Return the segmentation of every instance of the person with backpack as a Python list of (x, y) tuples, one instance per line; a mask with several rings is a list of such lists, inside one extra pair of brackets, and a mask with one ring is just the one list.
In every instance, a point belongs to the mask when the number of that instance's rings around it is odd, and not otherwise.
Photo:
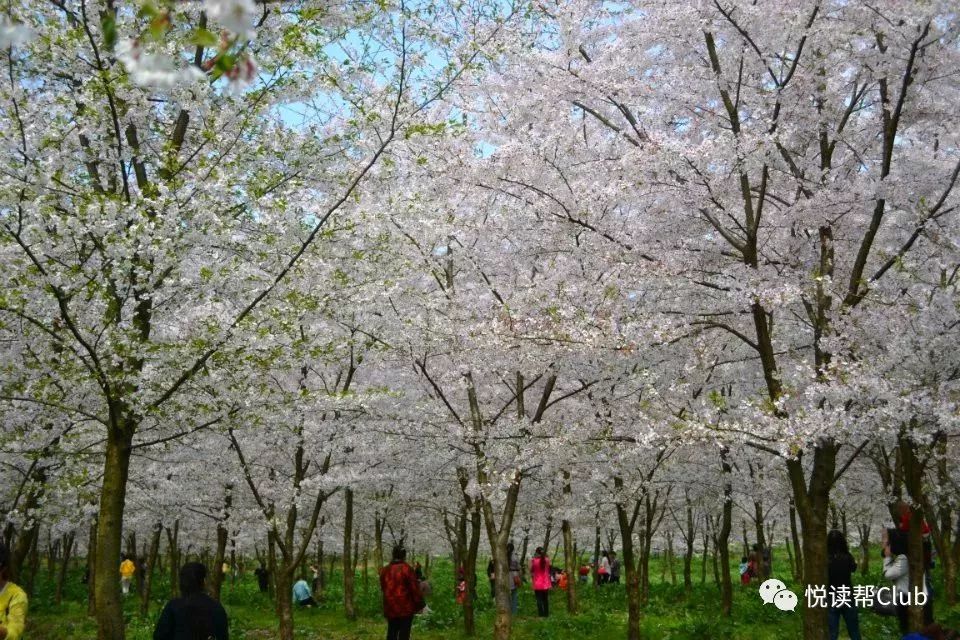
[(405, 549), (399, 545), (393, 548), (391, 563), (380, 570), (380, 584), (383, 596), (383, 612), (387, 622), (387, 640), (410, 640), (413, 616), (422, 611), (426, 606), (414, 569), (405, 561), (406, 555)]
[(551, 581), (550, 560), (546, 555), (542, 547), (537, 547), (530, 566), (532, 587), (535, 595), (539, 617), (549, 617), (549, 592), (552, 585)]
[[(835, 595), (843, 587), (848, 595), (853, 592), (852, 577), (857, 568), (857, 563), (849, 551), (846, 539), (841, 531), (834, 529), (828, 532), (827, 541), (828, 563), (828, 589)], [(828, 628), (830, 640), (837, 640), (839, 635), (840, 619), (844, 620), (850, 640), (861, 640), (858, 611), (851, 601), (838, 606), (831, 602), (828, 611)]]
[(186, 564), (180, 569), (179, 578), (180, 597), (168, 601), (161, 613), (154, 631), (153, 640), (229, 640), (228, 623), (227, 615), (222, 605), (205, 592), (206, 567), (202, 563), (192, 562)]
[(0, 541), (0, 640), (21, 640), (25, 626), (28, 606), (28, 598), (24, 591), (17, 585), (10, 581), (10, 551), (7, 545)]

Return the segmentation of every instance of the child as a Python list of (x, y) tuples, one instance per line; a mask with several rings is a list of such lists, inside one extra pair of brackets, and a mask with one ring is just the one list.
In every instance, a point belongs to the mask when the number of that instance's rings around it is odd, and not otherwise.
[(465, 579), (461, 577), (458, 582), (456, 588), (456, 604), (461, 605), (465, 604), (466, 597), (466, 593), (467, 587)]
[(739, 566), (739, 570), (741, 582), (741, 585), (749, 585), (751, 581), (750, 568), (747, 556), (742, 556)]
[(586, 583), (588, 580), (590, 572), (590, 566), (587, 564), (585, 564), (580, 567), (579, 572), (579, 581), (582, 583)]

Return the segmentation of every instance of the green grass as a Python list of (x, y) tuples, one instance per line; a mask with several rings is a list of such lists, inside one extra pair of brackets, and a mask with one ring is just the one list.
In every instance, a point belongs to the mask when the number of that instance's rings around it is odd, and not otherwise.
[[(800, 613), (783, 612), (770, 605), (764, 606), (757, 595), (757, 585), (742, 589), (735, 577), (733, 617), (724, 620), (719, 614), (719, 594), (709, 564), (706, 584), (701, 586), (699, 558), (694, 563), (694, 592), (688, 600), (683, 594), (681, 563), (676, 566), (678, 585), (672, 585), (668, 576), (661, 581), (662, 559), (651, 559), (651, 597), (640, 622), (643, 635), (652, 640), (801, 640)], [(519, 640), (580, 640), (584, 638), (625, 638), (626, 614), (624, 585), (610, 585), (597, 589), (579, 584), (580, 612), (574, 616), (567, 615), (564, 592), (556, 591), (551, 594), (551, 616), (547, 620), (537, 618), (533, 595), (527, 584), (521, 589), (520, 614), (514, 621), (513, 637)], [(383, 637), (385, 625), (381, 615), (379, 589), (372, 571), (366, 580), (358, 573), (356, 600), (359, 616), (353, 623), (344, 618), (338, 572), (317, 609), (295, 611), (296, 638), (340, 640), (371, 640)], [(43, 570), (38, 577), (35, 596), (31, 601), (27, 640), (88, 640), (97, 636), (94, 623), (86, 614), (86, 587), (79, 583), (81, 569), (72, 570), (62, 606), (56, 607), (53, 602), (53, 582)], [(276, 637), (276, 620), (271, 599), (259, 593), (251, 573), (224, 587), (223, 600), (230, 619), (232, 639), (265, 640)], [(428, 602), (433, 614), (416, 618), (413, 637), (419, 640), (456, 640), (464, 637), (461, 611), (453, 599), (452, 567), (449, 562), (436, 562), (430, 579), (435, 589)], [(153, 591), (156, 595), (148, 619), (139, 618), (135, 596), (124, 601), (129, 640), (151, 640), (154, 622), (168, 594), (166, 575), (159, 575)], [(875, 640), (898, 639), (896, 621), (861, 610), (860, 617), (864, 638)], [(477, 637), (486, 638), (491, 636), (493, 609), (486, 580), (480, 579), (477, 607)], [(960, 606), (948, 611), (940, 596), (935, 601), (936, 620), (954, 627), (960, 626)], [(790, 579), (785, 553), (780, 549), (775, 556), (774, 573), (804, 600), (802, 592)], [(869, 577), (856, 577), (859, 584), (883, 584), (876, 553)], [(943, 594), (940, 571), (933, 572), (936, 593)]]

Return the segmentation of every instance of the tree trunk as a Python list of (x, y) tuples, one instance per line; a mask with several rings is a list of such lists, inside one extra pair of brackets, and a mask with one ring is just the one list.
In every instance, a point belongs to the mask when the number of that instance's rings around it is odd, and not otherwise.
[[(279, 601), (277, 584), (278, 578), (278, 569), (279, 565), (277, 561), (276, 544), (272, 535), (268, 535), (267, 557), (269, 577), (268, 584), (268, 593), (274, 598), (277, 603), (277, 611), (279, 616), (280, 599)], [(332, 572), (333, 558), (331, 558), (331, 576)], [(292, 576), (291, 578), (291, 590), (292, 588)]]
[(55, 602), (58, 607), (62, 604), (62, 599), (63, 589), (67, 574), (75, 539), (75, 532), (72, 531), (64, 535), (62, 546), (62, 559), (59, 568), (56, 585), (55, 596)]
[(703, 546), (701, 566), (701, 575), (700, 582), (701, 586), (705, 584), (707, 572), (707, 567), (708, 557), (711, 535), (709, 524), (709, 516), (705, 517), (704, 527)]
[(209, 593), (212, 598), (219, 601), (221, 598), (221, 592), (224, 580), (223, 564), (226, 558), (226, 550), (228, 539), (228, 531), (221, 520), (217, 525), (216, 533), (217, 539), (216, 552), (214, 557), (212, 569), (210, 572), (211, 577), (209, 588)]
[(25, 582), (28, 575), (27, 567), (30, 560), (30, 554), (39, 536), (39, 523), (35, 522), (31, 527), (21, 530), (16, 537), (16, 542), (11, 550), (10, 567), (10, 580), (21, 583)]
[(325, 590), (327, 578), (325, 574), (324, 559), (324, 547), (322, 539), (318, 536), (316, 565), (318, 570), (318, 589), (317, 598), (323, 598)]
[(383, 542), (383, 534), (385, 523), (385, 518), (380, 518), (379, 515), (375, 515), (374, 522), (374, 563), (378, 573), (384, 565)]
[(744, 518), (741, 522), (742, 528), (743, 554), (749, 556), (750, 554), (750, 547), (748, 539), (746, 522)]
[(712, 562), (713, 575), (717, 589), (722, 592), (720, 571), (719, 568), (719, 529), (718, 529), (721, 517), (717, 516), (717, 522), (711, 527), (712, 531), (712, 545), (713, 549)]
[(542, 548), (543, 548), (545, 553), (549, 553), (549, 546), (552, 534), (552, 527), (553, 521), (552, 516), (548, 516), (544, 540)]
[(869, 572), (869, 564), (870, 560), (869, 545), (870, 525), (866, 523), (858, 526), (860, 540), (861, 560), (859, 569), (861, 575), (866, 576)]
[(571, 523), (567, 520), (562, 520), (562, 531), (564, 551), (564, 564), (567, 575), (567, 588), (566, 597), (568, 614), (575, 615), (577, 610), (576, 588), (577, 584), (577, 566), (574, 549)]
[[(598, 574), (599, 565), (601, 537), (601, 529), (599, 524), (597, 524), (595, 530), (595, 540), (593, 560), (593, 580), (595, 588), (599, 586), (599, 572)], [(600, 523), (599, 514), (598, 512), (597, 522)]]
[(32, 598), (35, 592), (35, 587), (40, 568), (39, 545), (39, 527), (35, 527), (35, 532), (32, 538), (32, 543), (29, 554), (30, 564), (30, 569), (24, 590), (28, 596)]
[(467, 636), (475, 636), (475, 612), (474, 608), (477, 592), (476, 566), (481, 532), (481, 517), (478, 505), (470, 514), (470, 536), (464, 566), (464, 574), (467, 588), (465, 601), (463, 606), (464, 612), (464, 629)]
[(46, 557), (47, 561), (47, 574), (49, 578), (54, 578), (57, 565), (57, 559), (60, 553), (59, 547), (60, 547), (61, 540), (59, 539), (55, 541), (52, 538), (52, 530), (48, 527), (48, 536)]
[(98, 640), (124, 640), (125, 632), (118, 575), (121, 551), (122, 524), (131, 452), (131, 446), (135, 425), (129, 423), (113, 427), (108, 428), (98, 520), (96, 564), (94, 591), (98, 636)]
[[(953, 551), (955, 546), (960, 553), (960, 526), (955, 533), (952, 524), (954, 508), (950, 500), (941, 495), (935, 510), (930, 503), (928, 496), (924, 495), (923, 505), (925, 513), (929, 514), (931, 534), (943, 571), (945, 599), (948, 606), (953, 607), (957, 602), (957, 564), (958, 558)], [(947, 443), (946, 439), (941, 439), (936, 444), (936, 476), (938, 485), (945, 488), (951, 486), (951, 478), (949, 473)], [(960, 516), (960, 508), (956, 511)]]
[(166, 530), (168, 545), (168, 552), (170, 563), (169, 567), (170, 577), (170, 590), (171, 598), (175, 598), (179, 596), (179, 569), (180, 561), (179, 538), (179, 519), (175, 520), (172, 529), (167, 526)]
[(721, 465), (724, 482), (723, 488), (724, 500), (721, 525), (718, 535), (718, 542), (720, 559), (721, 591), (721, 614), (725, 617), (731, 617), (732, 611), (733, 589), (731, 579), (729, 552), (729, 539), (732, 522), (732, 484), (730, 478), (732, 470), (728, 460), (726, 447), (721, 452)]
[(667, 559), (671, 585), (676, 585), (676, 575), (674, 563), (673, 534), (667, 534), (666, 538), (667, 540)]
[[(763, 504), (761, 500), (754, 500), (754, 515), (757, 543), (761, 551), (761, 558), (764, 558), (768, 543), (764, 527), (764, 517)], [(758, 569), (758, 576), (761, 581), (765, 580), (770, 577), (771, 567), (764, 561), (760, 561)], [(772, 559), (772, 549), (769, 557)]]
[[(802, 462), (799, 458), (787, 461), (788, 474), (793, 491), (793, 498), (802, 528), (803, 573), (801, 582), (804, 586), (828, 584), (826, 540), (830, 490), (833, 484), (836, 462), (836, 445), (831, 441), (824, 441), (814, 449), (814, 458), (808, 482)], [(803, 607), (803, 631), (805, 640), (821, 640), (827, 637), (827, 609), (820, 607)]]
[(343, 570), (343, 584), (344, 612), (347, 620), (355, 620), (357, 616), (354, 600), (354, 579), (352, 543), (353, 523), (353, 490), (348, 487), (345, 491), (345, 513), (342, 562)]
[[(899, 446), (903, 468), (903, 481), (911, 500), (908, 539), (908, 549), (909, 581), (911, 590), (924, 588), (925, 560), (922, 529), (925, 514), (922, 506), (924, 502), (923, 484), (926, 459), (920, 458), (915, 443), (902, 431), (899, 440)], [(923, 607), (912, 602), (908, 610), (910, 631), (918, 632), (924, 625)]]
[(274, 576), (275, 588), (276, 610), (279, 623), (279, 640), (294, 640), (294, 633), (292, 607), (292, 590), (294, 577), (292, 568), (284, 567), (276, 572), (270, 570)]
[(687, 496), (686, 507), (686, 523), (685, 548), (683, 574), (685, 595), (688, 599), (692, 594), (692, 563), (694, 551), (695, 537), (693, 508)]
[(627, 628), (627, 640), (640, 640), (640, 619), (641, 615), (640, 596), (640, 585), (634, 550), (633, 530), (635, 525), (631, 517), (621, 503), (617, 503), (616, 508), (622, 546), (623, 561), (622, 565), (625, 574), (628, 611)]
[(158, 557), (161, 538), (161, 534), (163, 529), (162, 524), (158, 522), (155, 526), (151, 539), (145, 570), (144, 581), (144, 586), (141, 596), (140, 616), (147, 617), (149, 610), (153, 579)]
[(640, 601), (641, 607), (645, 607), (648, 603), (649, 599), (649, 589), (650, 583), (649, 568), (651, 552), (652, 534), (649, 529), (650, 526), (646, 520), (641, 530), (640, 541), (639, 565), (638, 569), (640, 590)]
[[(527, 566), (526, 562), (528, 553), (529, 541), (529, 529), (524, 529), (524, 537), (522, 543), (522, 551), (520, 561), (521, 577), (524, 582), (526, 580), (527, 570)], [(960, 540), (959, 536), (957, 540)]]
[(88, 616), (94, 616), (96, 611), (94, 593), (96, 561), (96, 550), (97, 528), (96, 519), (90, 522), (88, 537), (87, 564), (87, 612)]
[(789, 517), (791, 536), (793, 551), (793, 560), (794, 564), (791, 568), (794, 579), (798, 582), (802, 580), (803, 570), (803, 554), (798, 531), (796, 507), (793, 497), (789, 501)]

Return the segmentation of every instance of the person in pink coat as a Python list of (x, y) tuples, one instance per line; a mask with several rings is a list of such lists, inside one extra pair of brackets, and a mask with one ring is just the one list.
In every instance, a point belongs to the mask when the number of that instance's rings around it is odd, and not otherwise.
[(537, 547), (534, 556), (531, 560), (530, 570), (532, 586), (536, 599), (538, 614), (541, 617), (548, 617), (549, 613), (549, 591), (551, 587), (550, 566), (550, 562), (542, 547)]

